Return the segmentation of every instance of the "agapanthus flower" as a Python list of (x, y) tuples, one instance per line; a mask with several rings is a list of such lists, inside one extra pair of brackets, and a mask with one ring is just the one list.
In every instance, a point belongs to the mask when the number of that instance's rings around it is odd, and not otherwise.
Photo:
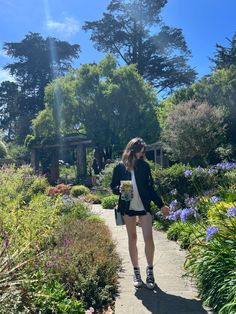
[(195, 210), (192, 208), (185, 208), (181, 211), (180, 216), (180, 218), (182, 222), (186, 222), (187, 221), (189, 217), (194, 216)]
[(172, 189), (174, 190), (171, 190), (170, 194), (174, 196), (175, 195), (177, 194), (177, 189)]
[(216, 166), (224, 170), (227, 169), (225, 170), (229, 170), (236, 167), (236, 163), (230, 162), (227, 162), (223, 163), (218, 163)]
[(180, 217), (180, 215), (182, 211), (182, 209), (178, 209), (180, 210), (170, 212), (169, 216), (166, 218), (172, 221), (177, 221)]
[(186, 170), (184, 173), (185, 177), (188, 177), (192, 175), (192, 170)]
[(185, 199), (185, 202), (186, 206), (190, 207), (196, 204), (198, 200), (198, 199), (193, 197), (189, 197)]
[(174, 200), (170, 203), (170, 206), (169, 206), (171, 210), (175, 210), (178, 204), (178, 202), (176, 199)]
[(219, 231), (219, 228), (215, 226), (210, 226), (212, 227), (208, 227), (206, 231), (206, 241), (210, 241), (214, 238), (215, 234)]
[(236, 208), (234, 207), (232, 207), (228, 209), (227, 212), (227, 216), (230, 217), (235, 217), (236, 215)]
[(212, 196), (211, 198), (211, 202), (215, 204), (216, 203), (221, 200), (220, 199), (220, 198), (216, 196)]
[(213, 173), (217, 173), (218, 172), (217, 169), (211, 168), (208, 170), (208, 174), (209, 172), (210, 174)]

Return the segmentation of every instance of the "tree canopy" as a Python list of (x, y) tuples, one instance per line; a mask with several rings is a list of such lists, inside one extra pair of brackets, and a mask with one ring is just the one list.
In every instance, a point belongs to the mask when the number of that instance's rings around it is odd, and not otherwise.
[[(98, 64), (88, 64), (82, 65), (80, 69), (72, 72), (66, 76), (58, 79), (49, 84), (46, 90), (46, 98), (47, 105), (45, 110), (41, 112), (34, 122), (34, 135), (39, 138), (43, 134), (48, 136), (57, 130), (62, 134), (67, 134), (73, 132), (79, 123), (86, 133), (96, 146), (107, 153), (107, 158), (110, 158), (111, 149), (121, 150), (129, 139), (136, 136), (142, 137), (148, 142), (156, 141), (159, 134), (159, 127), (155, 115), (155, 109), (157, 105), (156, 94), (152, 87), (144, 81), (137, 71), (134, 65), (121, 67), (117, 67), (116, 60), (110, 55), (109, 55)], [(48, 122), (51, 126), (54, 125), (54, 130), (48, 132), (46, 116), (48, 118)], [(36, 133), (41, 128), (42, 132)], [(54, 124), (50, 123), (53, 118)]]
[(164, 24), (160, 15), (161, 11), (166, 4), (168, 0), (155, 1), (151, 0), (134, 0), (130, 1), (120, 0), (112, 0), (108, 6), (107, 11), (103, 15), (102, 19), (95, 21), (86, 21), (83, 29), (92, 31), (91, 38), (99, 51), (112, 53), (120, 57), (120, 59), (128, 65), (136, 63), (138, 72), (147, 80), (151, 83), (160, 91), (164, 90), (165, 92), (188, 85), (194, 81), (196, 73), (187, 63), (190, 53), (188, 49), (181, 29), (170, 27)]
[(162, 139), (166, 150), (173, 161), (180, 161), (194, 165), (207, 165), (208, 163), (213, 161), (216, 156), (216, 150), (224, 141), (226, 126), (224, 118), (225, 114), (223, 109), (209, 106), (207, 103), (198, 103), (194, 101), (190, 101), (184, 103), (178, 104), (168, 116), (165, 127), (162, 132)]
[[(55, 38), (49, 37), (45, 39), (38, 33), (28, 33), (21, 42), (8, 42), (4, 43), (3, 48), (7, 55), (14, 59), (14, 62), (6, 65), (4, 69), (8, 70), (15, 79), (18, 89), (18, 96), (15, 103), (7, 101), (5, 103), (0, 109), (1, 111), (6, 106), (8, 112), (12, 112), (12, 106), (17, 109), (15, 116), (9, 116), (8, 121), (11, 117), (19, 120), (17, 132), (18, 140), (22, 141), (29, 132), (31, 121), (37, 114), (40, 110), (44, 109), (44, 90), (46, 85), (51, 81), (57, 77), (66, 74), (71, 67), (72, 59), (78, 57), (80, 49), (79, 45), (72, 45), (64, 41), (61, 41)], [(6, 94), (10, 84), (6, 84), (1, 86), (2, 95)], [(14, 120), (9, 122), (9, 128), (14, 122)], [(2, 105), (4, 101), (4, 96), (1, 100)], [(6, 87), (5, 91), (2, 90)]]

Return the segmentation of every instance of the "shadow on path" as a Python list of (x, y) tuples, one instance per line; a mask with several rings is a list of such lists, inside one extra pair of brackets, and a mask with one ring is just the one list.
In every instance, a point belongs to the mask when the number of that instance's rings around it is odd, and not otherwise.
[(142, 301), (143, 306), (152, 314), (207, 314), (208, 312), (202, 308), (202, 302), (192, 299), (187, 299), (180, 296), (172, 295), (166, 293), (156, 286), (153, 291), (149, 290), (144, 284), (142, 287), (136, 290), (135, 295), (138, 299)]

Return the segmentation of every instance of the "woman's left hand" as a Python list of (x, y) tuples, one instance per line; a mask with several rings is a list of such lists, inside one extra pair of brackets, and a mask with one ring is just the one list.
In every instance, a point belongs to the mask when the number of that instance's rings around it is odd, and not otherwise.
[(169, 216), (170, 212), (169, 206), (168, 208), (167, 206), (162, 206), (164, 207), (160, 207), (162, 208), (160, 209), (162, 214), (166, 217)]

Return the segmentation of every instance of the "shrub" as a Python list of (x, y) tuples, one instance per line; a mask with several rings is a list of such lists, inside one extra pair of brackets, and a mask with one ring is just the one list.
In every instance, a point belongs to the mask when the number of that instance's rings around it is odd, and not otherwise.
[(35, 309), (37, 313), (48, 314), (48, 313), (69, 314), (84, 314), (84, 309), (81, 302), (72, 297), (68, 296), (63, 285), (56, 280), (52, 280), (51, 282), (46, 282), (40, 286), (41, 285), (36, 285), (30, 290), (33, 290), (34, 300)]
[(185, 163), (190, 163), (194, 166), (199, 164), (206, 165), (215, 153), (216, 148), (220, 146), (225, 140), (226, 127), (225, 122), (225, 111), (219, 107), (213, 107), (206, 103), (199, 103), (193, 100), (187, 102), (178, 104), (169, 115), (162, 133), (162, 140), (165, 148), (169, 155), (170, 159), (174, 161), (179, 160)]
[(73, 186), (71, 190), (71, 195), (75, 197), (77, 197), (81, 195), (88, 194), (90, 191), (86, 186), (82, 185), (76, 185), (78, 186)]
[(60, 207), (60, 214), (65, 215), (71, 217), (73, 217), (77, 219), (81, 219), (89, 217), (91, 214), (90, 210), (86, 204), (74, 198), (69, 195), (64, 195), (58, 199), (57, 202), (57, 203)]
[(220, 231), (216, 233), (213, 239), (209, 241), (202, 241), (191, 248), (186, 261), (185, 266), (189, 273), (193, 275), (196, 279), (200, 294), (201, 297), (205, 303), (214, 309), (217, 313), (224, 314), (236, 313), (236, 301), (235, 297), (236, 293), (236, 240), (235, 236), (236, 232), (236, 223), (235, 218), (230, 218), (231, 222), (230, 224), (226, 224), (220, 228)]
[(114, 164), (110, 164), (106, 165), (105, 169), (103, 169), (101, 173), (99, 175), (99, 181), (102, 187), (103, 187), (110, 190), (110, 185), (112, 178), (113, 171), (115, 164), (113, 163)]
[(50, 263), (50, 269), (52, 273), (56, 274), (59, 282), (66, 286), (70, 295), (77, 295), (86, 307), (93, 306), (98, 308), (111, 303), (117, 290), (117, 282), (118, 278), (117, 271), (120, 265), (120, 261), (115, 250), (115, 246), (112, 240), (110, 232), (107, 226), (101, 222), (89, 220), (80, 221), (72, 219), (62, 224), (55, 234), (55, 247), (48, 256), (47, 263)]
[(90, 194), (86, 194), (83, 196), (83, 200), (86, 202), (94, 204), (101, 204), (101, 196), (97, 194), (89, 193)]
[(234, 207), (234, 204), (232, 203), (228, 203), (224, 201), (220, 201), (212, 205), (211, 203), (211, 205), (208, 210), (207, 217), (208, 217), (208, 221), (212, 224), (217, 225), (221, 224), (223, 220), (227, 219), (227, 210), (232, 207)]
[(196, 224), (186, 223), (180, 222), (176, 222), (171, 225), (167, 231), (167, 238), (171, 240), (177, 241), (180, 245), (180, 247), (185, 249), (193, 245), (198, 241), (199, 241), (199, 238), (203, 238), (205, 234), (205, 230), (202, 225)]
[(68, 185), (66, 185), (62, 183), (60, 184), (59, 184), (54, 187), (49, 188), (48, 193), (49, 196), (54, 197), (60, 195), (66, 195), (64, 194), (69, 195), (70, 193), (70, 189), (72, 188)]
[(101, 203), (103, 208), (107, 209), (111, 209), (115, 207), (116, 206), (118, 202), (118, 198), (120, 198), (116, 195), (112, 195), (110, 196), (109, 196), (102, 198)]

